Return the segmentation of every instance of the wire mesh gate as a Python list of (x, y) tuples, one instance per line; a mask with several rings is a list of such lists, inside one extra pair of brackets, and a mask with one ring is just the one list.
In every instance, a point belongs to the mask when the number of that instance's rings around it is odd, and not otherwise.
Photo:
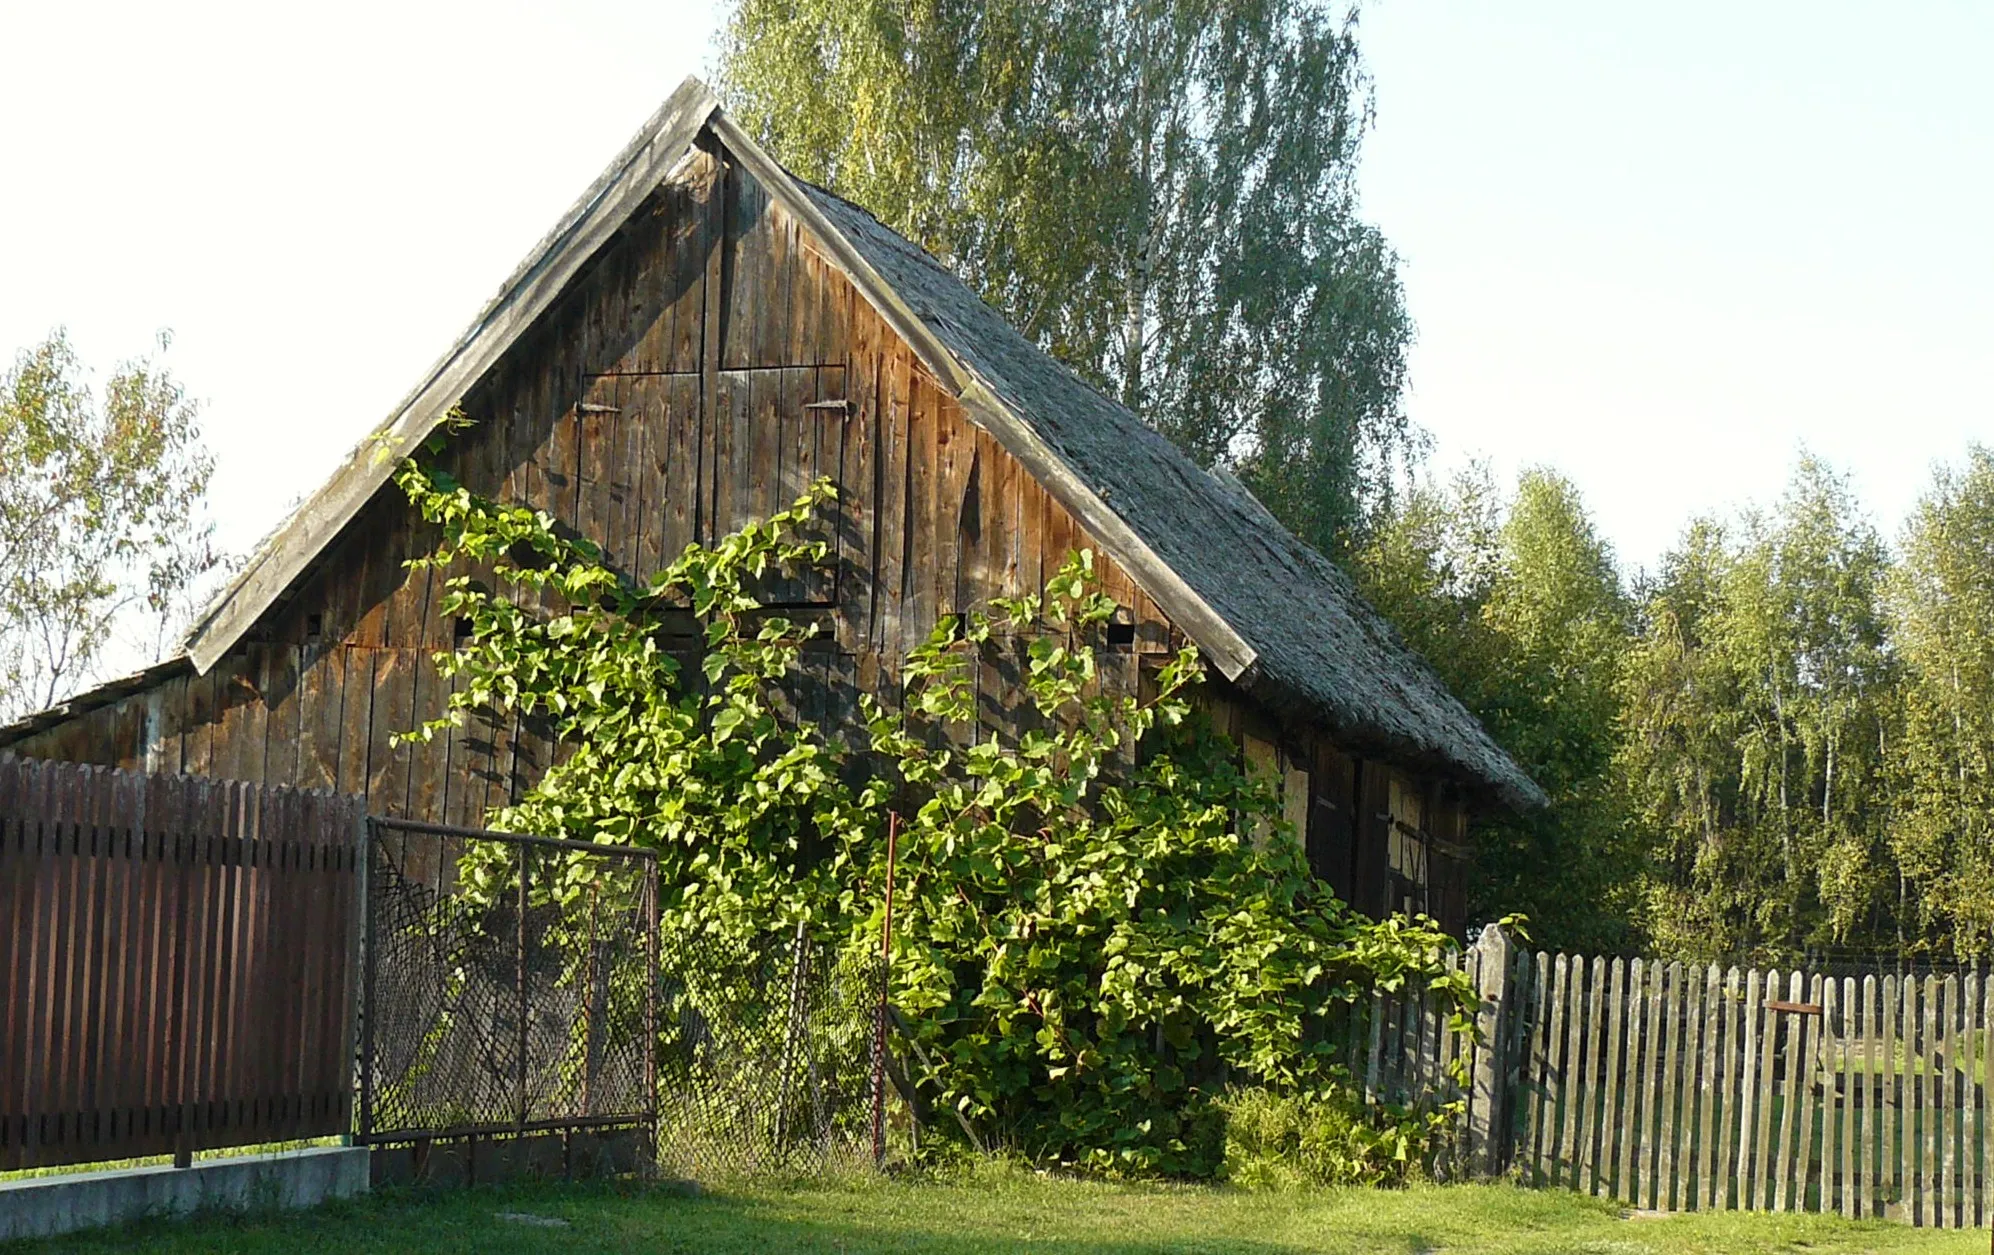
[(658, 963), (657, 858), (647, 850), (370, 817), (364, 931), (361, 1064), (357, 1141), (370, 1144), (541, 1132), (655, 1127)]
[(877, 1164), (885, 1154), (887, 1088), (885, 1042), (880, 1032), (886, 967), (878, 955), (817, 943), (799, 929), (792, 933), (766, 932), (750, 938), (667, 937), (659, 990), (658, 1075), (661, 1133), (658, 1155), (662, 1169), (691, 1177)]

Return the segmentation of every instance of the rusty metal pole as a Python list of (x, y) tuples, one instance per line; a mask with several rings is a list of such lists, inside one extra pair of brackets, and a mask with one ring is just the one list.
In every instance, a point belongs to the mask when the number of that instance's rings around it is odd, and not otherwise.
[(661, 962), (661, 941), (658, 862), (655, 854), (644, 861), (644, 918), (648, 939), (644, 1017), (645, 1029), (645, 1108), (650, 1172), (656, 1174), (660, 1134), (659, 1121), (657, 1052), (658, 1044), (657, 1001)]
[(377, 921), (374, 897), (374, 850), (380, 836), (372, 817), (365, 820), (365, 836), (360, 856), (362, 863), (362, 988), (360, 1011), (361, 1046), (360, 1050), (359, 1125), (362, 1141), (370, 1143), (374, 1127), (374, 1077), (377, 1016), (375, 1002), (378, 960)]
[(516, 969), (517, 1004), (517, 1121), (523, 1134), (528, 1115), (528, 987), (527, 974), (530, 847), (520, 842)]
[(879, 999), (876, 1017), (872, 1081), (873, 1091), (872, 1136), (875, 1168), (883, 1168), (886, 1154), (885, 1127), (885, 1077), (892, 935), (892, 918), (899, 818), (898, 813), (890, 810), (887, 843), (884, 905), (881, 941), (881, 968), (879, 980)]

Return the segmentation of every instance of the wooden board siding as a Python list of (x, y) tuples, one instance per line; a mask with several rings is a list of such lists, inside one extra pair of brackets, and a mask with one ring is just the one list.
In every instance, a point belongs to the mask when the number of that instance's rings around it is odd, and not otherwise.
[[(722, 152), (702, 151), (620, 228), (562, 298), (469, 392), (438, 463), (476, 492), (543, 510), (602, 545), (612, 567), (644, 580), (694, 541), (711, 542), (741, 523), (785, 506), (819, 475), (840, 494), (825, 520), (834, 546), (824, 568), (765, 591), (771, 601), (823, 616), (829, 652), (807, 659), (809, 709), (833, 724), (851, 719), (860, 689), (897, 703), (900, 661), (944, 616), (987, 607), (992, 598), (1039, 591), (1071, 549), (1094, 546), (1103, 588), (1121, 604), (1126, 637), (1103, 655), (1103, 683), (1113, 691), (1140, 691), (1146, 665), (1184, 640), (1134, 577), (1103, 554), (1086, 529), (976, 422), (798, 224)], [(42, 732), (12, 748), (32, 755), (362, 791), (375, 814), (470, 824), (532, 785), (557, 753), (540, 727), (486, 719), (422, 746), (394, 746), (392, 735), (446, 710), (449, 689), (432, 656), (457, 640), (441, 574), (404, 566), (437, 541), (389, 485), (352, 519), (316, 567), (209, 676), (184, 676)], [(1293, 818), (1311, 845), (1337, 844), (1320, 871), (1373, 912), (1398, 903), (1383, 887), (1394, 775), (1340, 753), (1325, 737), (1268, 718), (1240, 691), (1218, 684), (1209, 702), (1223, 730), (1278, 745)], [(1014, 672), (998, 662), (979, 672), (981, 720), (1015, 729), (1024, 718)], [(1426, 783), (1405, 778), (1398, 792), (1421, 795)]]

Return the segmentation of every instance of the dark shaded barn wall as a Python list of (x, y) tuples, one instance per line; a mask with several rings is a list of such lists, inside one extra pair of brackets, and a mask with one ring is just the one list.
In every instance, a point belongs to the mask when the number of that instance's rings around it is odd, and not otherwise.
[[(900, 661), (943, 615), (1037, 589), (1070, 550), (1095, 544), (1070, 514), (962, 410), (784, 210), (722, 152), (703, 149), (628, 222), (564, 298), (472, 391), (462, 408), (473, 424), (453, 435), (439, 461), (476, 492), (541, 509), (602, 545), (612, 566), (647, 576), (683, 550), (788, 504), (818, 475), (838, 485), (834, 558), (777, 593), (799, 617), (824, 623), (824, 640), (806, 656), (805, 713), (838, 722), (866, 690), (894, 700)], [(432, 656), (456, 643), (458, 626), (441, 612), (447, 573), (403, 567), (436, 540), (390, 485), (348, 525), (311, 574), (205, 677), (186, 672), (8, 746), (21, 754), (365, 793), (372, 813), (472, 825), (536, 781), (548, 763), (548, 740), (516, 722), (474, 724), (425, 745), (394, 746), (391, 736), (444, 713), (449, 692)], [(1282, 777), (1289, 818), (1306, 834), (1316, 871), (1364, 910), (1427, 909), (1457, 928), (1465, 914), (1453, 852), (1465, 838), (1465, 808), (1449, 786), (1349, 756), (1305, 726), (1282, 725), (1218, 680), (1207, 705), (1256, 766)], [(1183, 637), (1113, 560), (1097, 560), (1105, 591), (1127, 610), (1122, 640), (1103, 661), (1104, 684), (1129, 692)], [(979, 675), (983, 722), (1008, 724), (1018, 701), (1015, 667), (1002, 660)]]

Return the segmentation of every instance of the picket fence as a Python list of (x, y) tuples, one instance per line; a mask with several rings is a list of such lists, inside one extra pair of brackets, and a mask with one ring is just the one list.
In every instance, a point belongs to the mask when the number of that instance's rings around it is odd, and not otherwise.
[(1428, 998), (1378, 999), (1360, 1021), (1349, 1057), (1354, 1079), (1375, 1099), (1401, 1103), (1461, 1102), (1465, 1109), (1459, 1142), (1443, 1151), (1438, 1168), (1449, 1175), (1513, 1175), (1532, 1184), (1569, 1188), (1652, 1210), (1763, 1210), (1896, 1218), (1925, 1227), (1974, 1227), (1994, 1217), (1994, 1159), (1988, 1153), (1990, 1085), (1994, 1085), (1994, 982), (1966, 976), (1841, 975), (1524, 952), (1493, 928), (1461, 960), (1481, 995), (1479, 1041), (1451, 1030)]

